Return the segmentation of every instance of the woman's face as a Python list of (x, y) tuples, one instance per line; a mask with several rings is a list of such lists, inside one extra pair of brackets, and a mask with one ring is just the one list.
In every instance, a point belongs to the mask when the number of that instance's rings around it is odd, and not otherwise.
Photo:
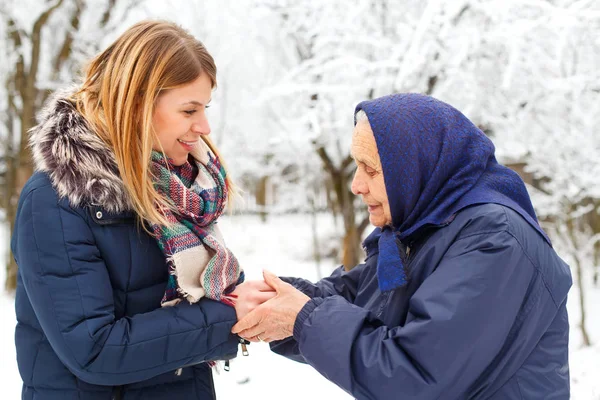
[(372, 225), (379, 227), (391, 224), (392, 218), (385, 184), (383, 171), (375, 139), (369, 123), (365, 119), (356, 124), (352, 139), (351, 153), (357, 165), (357, 169), (352, 182), (351, 189), (354, 195), (360, 195), (364, 203), (368, 206), (369, 218)]
[(169, 157), (174, 165), (182, 165), (187, 161), (188, 155), (199, 142), (202, 135), (210, 134), (210, 127), (205, 113), (207, 106), (211, 99), (212, 89), (211, 81), (207, 74), (202, 73), (195, 81), (177, 88), (167, 90), (159, 95), (153, 117), (153, 127), (159, 142), (154, 144), (153, 149), (159, 151), (163, 150), (167, 157)]

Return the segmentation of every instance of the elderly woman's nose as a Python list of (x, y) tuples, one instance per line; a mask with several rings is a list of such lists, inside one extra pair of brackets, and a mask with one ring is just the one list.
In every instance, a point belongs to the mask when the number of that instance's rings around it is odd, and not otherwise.
[(368, 189), (368, 187), (364, 181), (365, 180), (361, 179), (360, 172), (361, 171), (357, 170), (354, 176), (351, 186), (351, 190), (354, 195), (358, 195), (367, 193)]

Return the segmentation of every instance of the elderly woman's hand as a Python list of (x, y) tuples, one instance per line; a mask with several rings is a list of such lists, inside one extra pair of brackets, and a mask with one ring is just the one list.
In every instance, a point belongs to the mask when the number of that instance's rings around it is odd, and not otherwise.
[(263, 274), (265, 281), (272, 289), (276, 291), (276, 296), (270, 300), (259, 306), (242, 319), (232, 328), (232, 332), (250, 341), (260, 341), (269, 342), (275, 340), (280, 340), (292, 336), (297, 315), (310, 298), (289, 284), (283, 281), (273, 274), (265, 270)]
[(263, 303), (276, 296), (275, 290), (261, 280), (255, 280), (253, 281), (247, 281), (237, 286), (233, 292), (226, 296), (234, 305), (238, 321), (245, 317), (250, 312)]

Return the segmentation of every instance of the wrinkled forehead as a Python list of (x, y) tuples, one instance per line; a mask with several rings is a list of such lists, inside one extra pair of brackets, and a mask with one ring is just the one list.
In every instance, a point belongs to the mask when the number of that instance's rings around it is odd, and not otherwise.
[(380, 166), (380, 162), (378, 150), (375, 138), (369, 122), (366, 120), (358, 121), (355, 127), (352, 136), (351, 155), (357, 162), (361, 162), (374, 167)]
[(355, 124), (354, 129), (352, 135), (353, 140), (358, 137), (373, 137), (374, 140), (374, 134), (371, 126), (368, 120), (364, 120), (359, 121)]

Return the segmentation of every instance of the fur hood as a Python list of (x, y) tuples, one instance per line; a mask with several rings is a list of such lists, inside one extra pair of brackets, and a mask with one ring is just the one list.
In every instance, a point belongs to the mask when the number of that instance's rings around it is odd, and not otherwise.
[(59, 91), (52, 96), (40, 114), (40, 123), (30, 131), (29, 143), (31, 148), (36, 170), (47, 173), (60, 198), (67, 197), (73, 207), (91, 205), (100, 206), (111, 212), (117, 213), (132, 210), (129, 196), (120, 177), (114, 153), (90, 128), (69, 97), (74, 92), (73, 88)]

